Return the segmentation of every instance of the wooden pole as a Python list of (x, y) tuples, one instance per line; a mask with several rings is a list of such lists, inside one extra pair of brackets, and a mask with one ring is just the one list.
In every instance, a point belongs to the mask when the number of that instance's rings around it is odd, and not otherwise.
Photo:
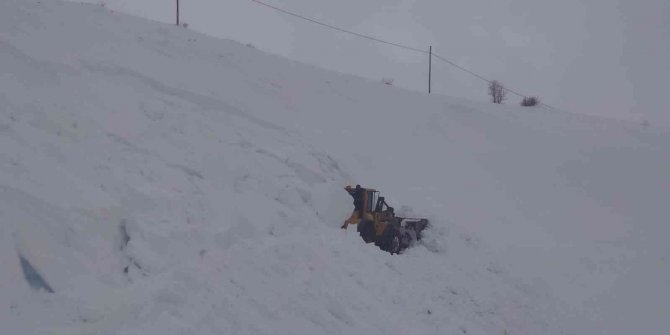
[(180, 14), (179, 12), (180, 8), (179, 4), (179, 0), (176, 0), (176, 25), (179, 26), (180, 24)]
[(428, 86), (428, 92), (430, 95), (431, 91), (431, 81), (432, 63), (432, 46), (430, 46), (429, 49), (429, 67)]

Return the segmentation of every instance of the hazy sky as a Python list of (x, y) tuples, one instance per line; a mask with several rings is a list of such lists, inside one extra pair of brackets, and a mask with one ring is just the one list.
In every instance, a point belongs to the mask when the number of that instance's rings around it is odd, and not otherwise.
[[(537, 95), (549, 105), (575, 112), (649, 121), (653, 124), (670, 125), (670, 97), (666, 97), (670, 72), (670, 0), (494, 0), (262, 0), (268, 3), (347, 29), (425, 50), (431, 44), (436, 53), (488, 78), (500, 80), (510, 88), (531, 95)], [(394, 78), (394, 85), (426, 92), (428, 64), (426, 56), (336, 32), (255, 4), (249, 0), (181, 0), (182, 18), (193, 30), (254, 45), (260, 49), (325, 68), (359, 75), (375, 80)], [(433, 92), (479, 100), (487, 99), (485, 83), (444, 64), (434, 60)], [(110, 8), (164, 22), (174, 22), (174, 0), (85, 0), (96, 3), (104, 2)], [(518, 103), (518, 97), (510, 95), (507, 103)]]

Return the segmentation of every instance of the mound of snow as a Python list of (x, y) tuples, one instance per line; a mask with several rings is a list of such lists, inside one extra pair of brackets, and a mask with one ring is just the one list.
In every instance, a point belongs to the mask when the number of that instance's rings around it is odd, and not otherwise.
[[(52, 0), (8, 0), (0, 4), (0, 300), (6, 303), (0, 321), (7, 333), (202, 334), (304, 334), (308, 333), (423, 334), (623, 334), (662, 329), (670, 302), (670, 250), (664, 240), (670, 231), (665, 200), (670, 194), (670, 134), (651, 127), (566, 113), (493, 106), (438, 96), (426, 96), (280, 59), (234, 42), (214, 39), (182, 29), (113, 13), (100, 6), (70, 4)], [(406, 214), (430, 218), (432, 225), (421, 242), (401, 256), (392, 256), (362, 242), (353, 229), (338, 229), (353, 208), (343, 186), (358, 183), (380, 189), (390, 204)]]

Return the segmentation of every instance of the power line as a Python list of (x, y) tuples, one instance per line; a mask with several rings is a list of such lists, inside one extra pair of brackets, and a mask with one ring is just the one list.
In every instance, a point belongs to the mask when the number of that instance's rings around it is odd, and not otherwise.
[[(275, 10), (283, 13), (292, 16), (320, 25), (324, 27), (352, 35), (385, 44), (416, 52), (424, 54), (429, 54), (428, 51), (397, 43), (384, 40), (368, 35), (355, 32), (325, 23), (307, 17), (266, 3), (259, 0), (249, 0), (255, 3)], [(436, 58), (450, 65), (475, 77), (488, 83), (492, 83), (492, 80), (488, 79), (449, 60), (435, 53), (430, 53)], [(523, 98), (527, 97), (527, 95), (522, 94), (503, 86), (504, 90)], [(544, 103), (539, 104), (543, 106), (555, 110), (555, 108)]]
[(433, 53), (433, 56), (438, 59), (461, 70), (467, 73), (476, 77), (477, 78), (489, 83), (492, 81), (488, 79), (469, 70), (460, 66), (453, 62), (437, 54)]
[(318, 21), (274, 6), (257, 0), (249, 0), (263, 6), (265, 6), (289, 15), (300, 18), (325, 27), (349, 34), (386, 44), (417, 52), (423, 53), (427, 53), (426, 51), (397, 43), (387, 41), (371, 36), (358, 33), (324, 23)]

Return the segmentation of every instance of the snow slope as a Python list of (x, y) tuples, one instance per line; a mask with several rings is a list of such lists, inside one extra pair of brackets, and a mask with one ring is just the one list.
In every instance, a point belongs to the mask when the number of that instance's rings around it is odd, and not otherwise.
[[(670, 134), (667, 130), (560, 112), (483, 104), (442, 96), (426, 96), (288, 61), (231, 41), (218, 40), (179, 28), (121, 15), (96, 6), (47, 1), (6, 0), (0, 3), (0, 297), (0, 323), (9, 334), (604, 334), (663, 333), (670, 304), (670, 248), (667, 244), (670, 185)], [(424, 243), (397, 257), (362, 243), (354, 231), (338, 229), (352, 205), (342, 186), (358, 183), (380, 189), (401, 212), (429, 217), (434, 224)]]

